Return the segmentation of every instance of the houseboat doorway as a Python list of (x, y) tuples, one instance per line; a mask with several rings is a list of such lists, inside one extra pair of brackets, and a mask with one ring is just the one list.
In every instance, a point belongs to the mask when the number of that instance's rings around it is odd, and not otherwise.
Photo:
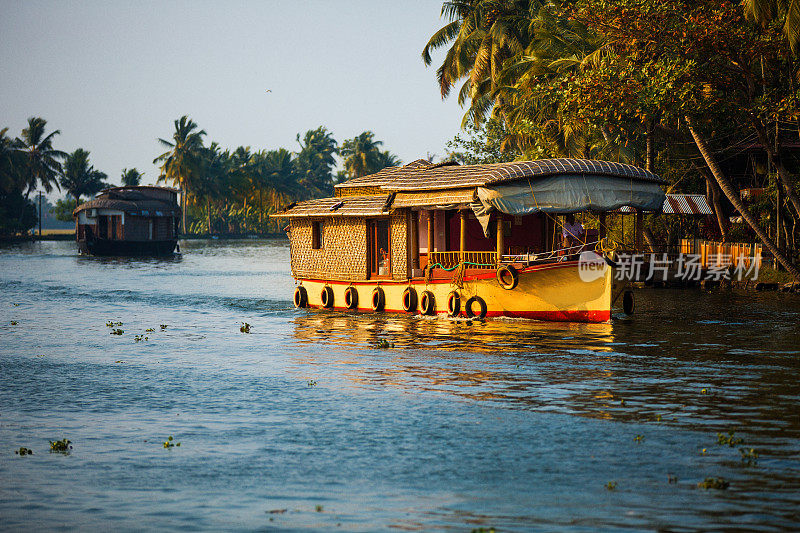
[(388, 219), (367, 220), (368, 261), (370, 278), (390, 276), (390, 224)]

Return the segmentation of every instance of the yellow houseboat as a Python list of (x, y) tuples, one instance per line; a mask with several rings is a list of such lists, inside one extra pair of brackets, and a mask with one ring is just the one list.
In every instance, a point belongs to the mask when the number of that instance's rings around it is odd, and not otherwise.
[(661, 211), (664, 200), (663, 181), (652, 173), (630, 165), (600, 161), (568, 159), (545, 160), (462, 166), (452, 162), (432, 164), (423, 159), (337, 184), (334, 197), (295, 203), (274, 216), (288, 218), (292, 274), (298, 284), (293, 297), (295, 306), (367, 311), (383, 311), (475, 317), (499, 316), (561, 321), (601, 322), (610, 320), (612, 283), (612, 271), (603, 258), (603, 233), (563, 222), (575, 213), (586, 212), (600, 215), (626, 206), (638, 212)]

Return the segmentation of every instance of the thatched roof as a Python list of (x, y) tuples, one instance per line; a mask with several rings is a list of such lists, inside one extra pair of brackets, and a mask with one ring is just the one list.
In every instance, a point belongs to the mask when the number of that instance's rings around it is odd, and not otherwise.
[(147, 216), (180, 216), (180, 210), (176, 205), (152, 199), (131, 201), (127, 200), (100, 198), (96, 198), (77, 207), (73, 212), (73, 217), (81, 211), (89, 209), (109, 209), (122, 211), (130, 215)]
[(130, 215), (145, 216), (179, 216), (181, 212), (178, 204), (174, 201), (169, 201), (163, 198), (163, 194), (159, 195), (153, 194), (159, 192), (177, 193), (175, 189), (153, 186), (136, 186), (134, 187), (115, 187), (104, 190), (93, 199), (78, 206), (73, 212), (73, 217), (81, 211), (89, 209), (109, 209), (122, 211)]
[(417, 191), (450, 189), (483, 186), (529, 178), (534, 178), (557, 174), (576, 175), (605, 175), (659, 183), (665, 183), (660, 178), (651, 172), (631, 165), (604, 161), (573, 159), (552, 159), (462, 166), (452, 162), (433, 164), (421, 159), (400, 167), (389, 167), (371, 175), (352, 179), (335, 186), (341, 188), (373, 186), (388, 191)]
[(357, 196), (338, 198), (326, 198), (306, 201), (299, 204), (291, 204), (284, 212), (271, 216), (290, 217), (311, 217), (322, 216), (326, 217), (341, 216), (361, 217), (368, 216), (379, 216), (387, 213), (393, 195), (380, 195), (378, 196)]

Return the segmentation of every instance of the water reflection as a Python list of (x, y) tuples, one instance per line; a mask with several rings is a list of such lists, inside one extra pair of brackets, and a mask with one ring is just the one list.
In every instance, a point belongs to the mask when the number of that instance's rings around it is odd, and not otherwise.
[[(640, 311), (635, 318), (617, 319), (607, 324), (572, 324), (509, 320), (474, 321), (423, 318), (397, 314), (347, 313), (323, 311), (298, 311), (292, 321), (296, 341), (317, 348), (303, 358), (307, 364), (342, 364), (341, 375), (355, 386), (370, 388), (386, 387), (448, 394), (467, 399), (498, 403), (509, 408), (560, 412), (592, 418), (665, 425), (715, 432), (735, 428), (760, 436), (763, 442), (774, 442), (774, 432), (800, 437), (800, 419), (797, 415), (799, 352), (796, 340), (800, 334), (793, 317), (800, 305), (784, 306), (765, 323), (762, 316), (750, 317), (742, 310), (733, 319), (718, 300), (732, 295), (710, 295), (691, 291), (641, 291)], [(375, 347), (382, 338), (394, 343), (393, 349), (382, 350)], [(753, 340), (763, 336), (770, 341), (754, 345)]]

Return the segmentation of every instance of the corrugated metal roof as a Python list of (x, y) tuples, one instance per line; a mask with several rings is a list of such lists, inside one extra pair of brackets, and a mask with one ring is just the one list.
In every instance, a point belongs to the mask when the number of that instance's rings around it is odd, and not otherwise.
[(704, 195), (696, 194), (667, 194), (663, 209), (663, 213), (695, 215), (712, 215), (713, 211)]
[(315, 217), (322, 216), (326, 217), (339, 216), (379, 216), (388, 213), (388, 205), (393, 195), (380, 195), (378, 196), (356, 196), (333, 198), (326, 198), (307, 201), (292, 205), (283, 212), (272, 215), (274, 217)]
[(475, 188), (469, 188), (467, 189), (453, 189), (441, 191), (423, 192), (397, 192), (391, 208), (415, 207), (470, 203), (475, 200)]
[(574, 159), (548, 159), (543, 160), (474, 165), (440, 164), (432, 165), (424, 160), (418, 160), (401, 167), (389, 167), (371, 175), (353, 179), (337, 185), (337, 188), (376, 186), (388, 191), (415, 191), (474, 187), (557, 174), (585, 174), (617, 176), (658, 183), (665, 183), (660, 178), (651, 172), (631, 165), (602, 161)]
[[(692, 215), (712, 215), (713, 211), (704, 195), (700, 194), (667, 194), (663, 206), (663, 213), (669, 214)], [(632, 213), (635, 211), (631, 208), (626, 206), (619, 209), (619, 212), (626, 213)]]

